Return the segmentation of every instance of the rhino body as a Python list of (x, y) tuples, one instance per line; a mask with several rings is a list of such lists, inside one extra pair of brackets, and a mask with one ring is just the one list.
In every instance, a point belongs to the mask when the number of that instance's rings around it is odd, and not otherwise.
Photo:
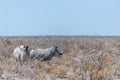
[(20, 61), (24, 62), (30, 55), (28, 47), (29, 46), (21, 45), (17, 47), (16, 47), (13, 52), (13, 57), (17, 60), (15, 61), (19, 61), (22, 62)]
[(39, 59), (43, 61), (49, 60), (54, 56), (59, 56), (64, 55), (58, 51), (57, 47), (49, 47), (51, 48), (41, 49), (35, 49), (30, 51), (30, 57), (33, 59)]

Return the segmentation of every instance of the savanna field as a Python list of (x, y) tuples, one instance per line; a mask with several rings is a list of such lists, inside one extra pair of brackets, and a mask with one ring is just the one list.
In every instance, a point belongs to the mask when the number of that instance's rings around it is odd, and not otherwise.
[[(59, 36), (61, 37), (53, 36), (47, 36), (43, 37), (1, 37), (0, 40), (0, 80), (120, 80), (120, 37), (107, 37), (79, 36), (74, 37), (70, 36), (69, 37)], [(28, 45), (30, 50), (38, 48), (47, 48), (53, 46), (57, 46), (59, 51), (63, 53), (64, 54), (60, 57), (54, 57), (50, 60), (49, 61), (29, 60), (24, 63), (21, 66), (18, 61), (17, 63), (13, 57), (13, 49), (20, 45)]]

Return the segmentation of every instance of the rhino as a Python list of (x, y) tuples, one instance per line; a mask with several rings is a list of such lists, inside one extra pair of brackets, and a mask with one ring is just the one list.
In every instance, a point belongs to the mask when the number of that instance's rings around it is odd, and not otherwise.
[(16, 62), (20, 61), (18, 62), (24, 62), (30, 55), (28, 47), (29, 46), (21, 45), (17, 47), (16, 47), (13, 52), (13, 57), (15, 58)]
[(49, 60), (54, 56), (59, 57), (64, 54), (62, 53), (60, 53), (57, 48), (58, 47), (49, 47), (51, 48), (39, 49), (40, 48), (32, 50), (30, 52), (30, 58), (33, 59), (37, 59), (43, 61)]

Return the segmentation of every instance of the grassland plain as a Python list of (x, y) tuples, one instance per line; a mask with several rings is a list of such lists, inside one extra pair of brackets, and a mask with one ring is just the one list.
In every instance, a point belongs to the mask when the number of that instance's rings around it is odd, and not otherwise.
[[(39, 37), (1, 37), (0, 40), (0, 80), (120, 80), (120, 37), (106, 37), (80, 36), (72, 37), (74, 36), (47, 36), (41, 37), (37, 36)], [(21, 65), (14, 60), (13, 56), (13, 52), (14, 48), (22, 44), (27, 45), (29, 46), (30, 50), (32, 49), (41, 48), (45, 48), (53, 46), (57, 46), (61, 53), (62, 52), (63, 52), (63, 56), (59, 58), (55, 57), (54, 57), (49, 61), (43, 61), (43, 62), (36, 60), (29, 60), (22, 65)]]

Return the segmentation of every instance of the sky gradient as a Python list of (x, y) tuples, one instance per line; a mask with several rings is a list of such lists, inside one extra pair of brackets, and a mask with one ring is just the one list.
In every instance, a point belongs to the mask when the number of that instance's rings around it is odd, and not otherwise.
[(0, 3), (0, 36), (26, 36), (45, 35), (95, 35), (120, 36), (120, 0), (1, 0)]

